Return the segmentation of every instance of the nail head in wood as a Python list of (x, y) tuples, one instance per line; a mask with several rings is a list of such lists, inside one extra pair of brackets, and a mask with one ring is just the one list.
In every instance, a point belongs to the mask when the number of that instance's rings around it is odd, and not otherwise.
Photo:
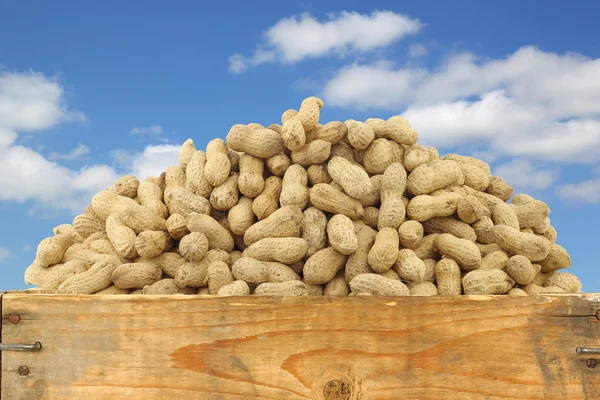
[(29, 375), (29, 368), (26, 366), (20, 366), (18, 370), (18, 374), (21, 376), (25, 376)]
[(14, 325), (18, 324), (20, 321), (20, 316), (19, 314), (11, 313), (8, 317), (9, 322)]
[(595, 368), (597, 365), (597, 360), (595, 359), (588, 359), (586, 362), (587, 367), (591, 368)]

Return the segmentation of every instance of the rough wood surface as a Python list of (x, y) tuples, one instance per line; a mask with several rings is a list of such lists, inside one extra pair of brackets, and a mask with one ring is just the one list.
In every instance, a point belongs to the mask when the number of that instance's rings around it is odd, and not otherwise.
[[(577, 346), (600, 347), (600, 325), (595, 313), (600, 309), (600, 295), (528, 297), (457, 297), (403, 298), (365, 297), (343, 298), (313, 297), (291, 298), (211, 298), (191, 296), (92, 296), (8, 293), (2, 297), (2, 339), (3, 343), (41, 342), (44, 348), (38, 353), (2, 352), (2, 399), (313, 399), (600, 399), (600, 366), (590, 369), (585, 363), (591, 356), (576, 355)], [(21, 314), (21, 321), (14, 326), (7, 320), (9, 313)], [(29, 366), (29, 376), (18, 376), (18, 366)]]

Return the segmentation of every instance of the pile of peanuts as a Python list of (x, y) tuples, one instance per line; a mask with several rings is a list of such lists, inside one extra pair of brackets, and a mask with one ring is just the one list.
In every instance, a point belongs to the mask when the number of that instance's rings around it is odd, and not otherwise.
[(25, 271), (25, 282), (57, 293), (104, 294), (207, 294), (221, 296), (266, 295), (290, 296), (299, 295), (376, 295), (397, 296), (498, 295), (521, 296), (539, 294), (581, 292), (581, 283), (575, 275), (558, 270), (571, 267), (570, 255), (556, 242), (556, 231), (550, 224), (548, 205), (526, 194), (516, 194), (502, 178), (492, 175), (489, 164), (479, 159), (452, 154), (441, 157), (436, 149), (417, 144), (418, 134), (404, 118), (336, 121), (318, 124), (323, 101), (309, 96), (297, 110), (285, 110), (279, 123), (266, 128), (259, 124), (233, 125), (226, 138), (209, 141), (205, 151), (197, 150), (190, 139), (181, 148), (178, 165), (170, 167), (159, 177), (148, 177), (141, 182), (133, 176), (123, 176), (114, 185), (94, 196), (91, 205), (71, 223), (55, 227), (54, 235), (40, 242), (34, 263)]

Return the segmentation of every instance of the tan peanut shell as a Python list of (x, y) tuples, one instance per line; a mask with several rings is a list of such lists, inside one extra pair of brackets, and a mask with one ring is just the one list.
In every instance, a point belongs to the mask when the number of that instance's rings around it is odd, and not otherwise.
[(152, 182), (148, 181), (144, 181), (139, 184), (138, 191), (138, 197), (141, 205), (147, 208), (153, 212), (153, 213), (162, 218), (167, 218), (169, 213), (167, 208), (163, 201), (163, 192), (158, 185)]
[(501, 251), (495, 251), (490, 253), (483, 257), (480, 265), (480, 269), (496, 269), (505, 270), (507, 269), (509, 257), (505, 252)]
[(144, 231), (138, 235), (135, 241), (135, 246), (137, 254), (142, 257), (152, 258), (158, 256), (171, 246), (171, 238), (167, 232), (161, 231)]
[(306, 168), (311, 165), (324, 163), (329, 157), (331, 153), (331, 143), (321, 140), (316, 140), (307, 144), (299, 150), (292, 151), (291, 156), (293, 163), (298, 164)]
[(262, 192), (264, 188), (264, 161), (261, 159), (248, 154), (244, 154), (240, 157), (239, 166), (240, 172), (238, 182), (239, 191), (245, 196), (250, 198), (254, 198)]
[(203, 234), (208, 240), (210, 250), (211, 249), (217, 249), (229, 252), (233, 250), (234, 246), (234, 242), (230, 232), (219, 224), (215, 219), (208, 215), (193, 213), (187, 218), (187, 226), (190, 232), (198, 232)]
[(292, 151), (296, 151), (301, 149), (307, 144), (305, 130), (303, 125), (301, 119), (298, 114), (294, 117), (288, 119), (283, 123), (281, 133), (281, 137), (285, 145), (288, 149)]
[(355, 233), (354, 224), (350, 218), (342, 214), (336, 214), (331, 218), (327, 224), (327, 236), (332, 247), (344, 255), (349, 255), (355, 252), (358, 247), (358, 239)]
[(319, 119), (320, 115), (320, 110), (324, 104), (322, 100), (316, 97), (312, 96), (303, 100), (300, 107), (298, 111), (297, 117), (301, 122), (303, 126), (305, 132), (309, 132), (315, 130), (318, 126)]
[(53, 232), (55, 236), (59, 235), (63, 235), (69, 237), (73, 243), (84, 243), (85, 238), (78, 234), (76, 230), (73, 225), (67, 224), (63, 224), (53, 228)]
[(192, 213), (209, 214), (211, 210), (211, 206), (210, 201), (203, 197), (194, 194), (181, 187), (172, 187), (165, 189), (164, 198), (170, 214), (180, 214), (187, 218)]
[(346, 296), (350, 293), (350, 289), (345, 279), (343, 271), (339, 271), (333, 279), (326, 284), (324, 289), (323, 294), (327, 296)]
[(364, 215), (364, 211), (360, 202), (328, 184), (316, 184), (309, 191), (309, 198), (312, 205), (323, 211), (328, 212), (344, 214), (351, 219), (359, 219)]
[(265, 180), (265, 186), (262, 193), (254, 199), (252, 206), (252, 210), (259, 220), (265, 219), (277, 210), (282, 189), (282, 179), (276, 176), (271, 176)]
[(302, 238), (307, 242), (308, 246), (306, 256), (309, 257), (319, 250), (325, 248), (327, 241), (327, 218), (324, 212), (315, 207), (310, 207), (303, 212), (303, 215), (301, 225)]
[(207, 285), (208, 268), (211, 263), (217, 261), (227, 262), (229, 259), (229, 255), (226, 251), (215, 249), (209, 251), (205, 257), (199, 263), (190, 263), (188, 262), (183, 264), (178, 268), (174, 277), (178, 287), (182, 288), (191, 287), (201, 287)]
[(336, 157), (341, 157), (352, 163), (356, 165), (360, 165), (356, 160), (354, 151), (352, 147), (344, 142), (342, 142), (332, 146), (331, 151), (331, 158)]
[(311, 186), (321, 183), (329, 184), (333, 181), (327, 170), (327, 166), (324, 164), (315, 164), (317, 165), (312, 165), (307, 169), (307, 173), (308, 181)]
[(303, 271), (305, 281), (310, 284), (314, 284), (318, 285), (327, 283), (334, 278), (338, 271), (344, 268), (347, 258), (347, 256), (330, 247), (318, 251), (306, 260)]
[(244, 253), (246, 257), (250, 257), (262, 261), (274, 261), (289, 265), (297, 262), (303, 259), (307, 253), (309, 246), (308, 242), (304, 238), (290, 237), (284, 237), (282, 238), (264, 238), (254, 243), (247, 248)]
[(429, 194), (434, 191), (446, 187), (454, 185), (461, 185), (464, 181), (464, 176), (458, 163), (450, 160), (436, 160), (430, 163), (420, 165), (411, 172), (408, 176), (406, 184), (407, 191), (413, 195)]
[(246, 153), (258, 158), (266, 159), (284, 151), (285, 147), (281, 134), (274, 130), (268, 129), (253, 129), (243, 125), (237, 124), (232, 127), (229, 132), (226, 139), (227, 143), (232, 150)]
[(414, 144), (405, 148), (403, 164), (405, 166), (406, 170), (410, 172), (420, 165), (429, 163), (430, 155), (428, 148), (418, 144)]
[(113, 272), (111, 276), (112, 282), (118, 287), (123, 289), (142, 288), (145, 286), (156, 282), (162, 278), (162, 269), (155, 264), (147, 263), (129, 263), (127, 264), (123, 264), (117, 267)]
[(235, 279), (244, 281), (248, 283), (260, 284), (266, 282), (283, 282), (295, 280), (300, 280), (300, 277), (287, 265), (277, 262), (266, 262), (255, 259), (251, 257), (244, 256), (236, 261), (233, 265), (231, 270)]
[(383, 174), (387, 168), (394, 162), (394, 150), (392, 145), (386, 138), (381, 138), (373, 141), (365, 151), (363, 158), (363, 163), (366, 170), (369, 174)]
[(419, 195), (412, 198), (409, 203), (406, 211), (408, 217), (412, 220), (421, 222), (434, 217), (448, 217), (457, 212), (458, 205), (463, 201), (463, 197), (459, 194), (455, 193), (446, 193), (435, 196), (425, 195)]
[(527, 285), (533, 282), (534, 279), (539, 272), (539, 266), (535, 267), (527, 257), (520, 255), (516, 255), (509, 258), (507, 262), (507, 271), (511, 278), (517, 283), (521, 285)]
[(92, 206), (95, 214), (100, 220), (105, 221), (110, 215), (124, 210), (130, 207), (138, 205), (133, 199), (124, 196), (120, 196), (109, 190), (105, 190), (95, 195), (92, 200)]
[(179, 160), (180, 166), (185, 172), (187, 166), (196, 150), (194, 143), (192, 139), (187, 139), (182, 145), (180, 149), (179, 156)]
[(549, 244), (549, 250), (547, 256), (543, 259), (539, 261), (541, 268), (541, 273), (548, 273), (556, 271), (556, 270), (569, 268), (571, 265), (571, 260), (569, 255), (567, 251), (563, 247), (556, 244)]
[(208, 251), (209, 247), (209, 242), (207, 238), (203, 233), (197, 232), (192, 232), (182, 238), (179, 244), (179, 253), (190, 262), (198, 262), (202, 260), (205, 256)]
[(116, 183), (107, 189), (119, 195), (134, 199), (137, 195), (138, 187), (140, 183), (138, 179), (134, 176), (130, 175), (126, 175), (118, 179)]
[(305, 208), (308, 201), (308, 179), (306, 170), (301, 166), (296, 164), (289, 167), (285, 173), (282, 182), (282, 188), (280, 196), (280, 202), (281, 206), (286, 206), (290, 205), (297, 206), (301, 209)]
[(512, 288), (507, 294), (508, 296), (515, 297), (524, 297), (529, 295), (523, 290), (519, 288)]
[(238, 183), (239, 175), (234, 173), (221, 185), (213, 189), (210, 198), (210, 203), (215, 210), (223, 211), (227, 211), (229, 210), (238, 203), (239, 197)]
[(433, 259), (425, 259), (423, 260), (424, 266), (424, 272), (423, 277), (424, 281), (431, 282), (435, 282), (435, 268), (437, 264), (437, 260)]
[(574, 275), (570, 273), (560, 272), (556, 271), (551, 273), (550, 273), (546, 281), (543, 286), (546, 287), (558, 287), (562, 289), (567, 293), (579, 293), (582, 289), (582, 285), (579, 279)]
[(523, 287), (523, 290), (529, 295), (536, 295), (557, 294), (561, 294), (566, 293), (565, 290), (559, 287), (544, 287), (534, 284), (530, 284)]
[(99, 291), (94, 294), (101, 295), (125, 295), (130, 294), (131, 291), (128, 289), (123, 289), (119, 288), (114, 285), (112, 285), (104, 289)]
[(220, 288), (217, 293), (217, 296), (221, 297), (242, 296), (248, 296), (250, 293), (250, 288), (246, 282), (240, 280), (236, 280)]
[(550, 244), (545, 238), (541, 238), (535, 235), (520, 232), (520, 231), (512, 227), (505, 225), (497, 225), (492, 228), (493, 237), (495, 238), (494, 242), (498, 244), (504, 251), (525, 256), (531, 261), (542, 261), (549, 255), (550, 249)]
[(478, 198), (472, 195), (467, 195), (460, 200), (457, 206), (457, 214), (460, 220), (468, 224), (472, 224), (482, 218), (485, 214), (485, 207), (481, 203)]
[(439, 295), (444, 296), (454, 296), (461, 295), (462, 289), (461, 271), (457, 262), (449, 258), (444, 258), (438, 262), (435, 268), (435, 277)]
[(336, 144), (342, 142), (347, 138), (348, 132), (348, 128), (343, 122), (337, 121), (332, 121), (325, 124), (314, 129), (313, 131), (307, 132), (307, 141), (310, 136), (310, 141), (317, 140), (321, 140), (326, 141), (332, 144)]
[(220, 261), (214, 261), (208, 266), (207, 275), (208, 286), (210, 293), (216, 295), (221, 288), (233, 282), (233, 276), (226, 262)]
[(253, 200), (247, 197), (241, 197), (238, 203), (229, 210), (227, 217), (229, 228), (234, 235), (243, 235), (248, 228), (256, 222), (256, 218), (252, 210)]
[(435, 248), (434, 244), (435, 240), (440, 234), (430, 234), (424, 236), (421, 242), (418, 247), (414, 248), (413, 250), (418, 257), (423, 260), (428, 259), (439, 259), (440, 255)]
[(478, 242), (482, 244), (490, 244), (494, 242), (495, 238), (493, 234), (492, 228), (494, 227), (494, 224), (490, 217), (482, 216), (479, 220), (472, 224), (471, 226), (475, 232)]
[[(207, 181), (214, 187), (219, 186), (225, 182), (230, 175), (231, 167), (231, 163), (229, 157), (229, 150), (226, 143), (221, 139), (217, 138), (212, 140), (207, 144), (206, 151), (206, 156), (207, 160), (204, 169), (204, 174)], [(242, 151), (236, 148), (232, 147), (233, 150)]]
[(469, 225), (456, 219), (449, 217), (435, 217), (422, 222), (425, 234), (437, 233), (441, 234), (444, 233), (448, 233), (460, 238), (464, 238), (473, 242), (477, 240), (477, 236), (473, 228)]
[(35, 262), (26, 269), (24, 277), (26, 284), (31, 285), (33, 284), (46, 290), (53, 291), (57, 290), (62, 283), (71, 277), (84, 272), (88, 270), (88, 266), (83, 261), (77, 260), (73, 260), (63, 264), (59, 264), (49, 267), (43, 267), (39, 262)]
[(424, 282), (414, 286), (410, 288), (410, 296), (438, 296), (438, 290), (436, 286), (431, 282)]
[(347, 138), (349, 143), (356, 149), (363, 150), (367, 148), (375, 138), (375, 133), (372, 127), (365, 123), (350, 119), (345, 121), (345, 123), (348, 128), (348, 133)]
[(371, 191), (365, 196), (360, 199), (361, 205), (364, 207), (375, 206), (379, 206), (381, 202), (380, 192), (382, 179), (383, 179), (383, 175), (374, 175), (369, 178), (371, 182)]
[(462, 282), (465, 294), (468, 295), (497, 295), (506, 294), (513, 288), (515, 281), (504, 271), (497, 269), (487, 269), (485, 270), (477, 270), (469, 272), (463, 277)]
[(401, 163), (393, 163), (387, 168), (382, 177), (380, 193), (381, 199), (381, 204), (378, 216), (378, 229), (380, 230), (385, 227), (389, 227), (397, 230), (405, 219), (406, 215), (406, 209), (402, 198), (406, 185), (406, 172)]
[(488, 244), (484, 244), (477, 242), (475, 242), (476, 247), (477, 246), (480, 251), (482, 255), (483, 258), (491, 253), (498, 251), (503, 251), (501, 247), (498, 244), (494, 243)]
[(140, 257), (135, 260), (136, 263), (149, 263), (157, 265), (162, 269), (164, 275), (173, 278), (176, 274), (179, 267), (187, 262), (185, 258), (176, 253), (172, 252), (165, 252), (156, 257), (150, 258), (144, 258)]
[(209, 197), (213, 189), (213, 187), (210, 182), (206, 178), (204, 172), (207, 160), (206, 153), (203, 151), (196, 151), (192, 156), (187, 165), (186, 171), (186, 177), (185, 188), (189, 191), (196, 195), (207, 198)]
[(368, 254), (368, 263), (375, 273), (382, 273), (392, 268), (398, 257), (399, 237), (397, 230), (387, 227), (383, 227), (376, 235), (375, 241)]
[(368, 273), (355, 276), (349, 283), (349, 287), (355, 295), (363, 294), (385, 296), (409, 296), (410, 294), (409, 290), (404, 283), (398, 280), (390, 279), (377, 274), (371, 274)]
[(414, 284), (419, 284), (428, 281), (427, 270), (424, 261), (418, 258), (416, 254), (411, 249), (400, 249), (397, 254), (397, 258), (394, 269), (402, 279), (402, 280), (410, 282)]
[(186, 224), (186, 219), (183, 215), (179, 214), (173, 214), (166, 220), (165, 225), (168, 232), (171, 237), (176, 240), (179, 240), (189, 233)]
[(185, 173), (180, 166), (171, 166), (167, 168), (165, 176), (165, 183), (166, 187), (185, 187), (186, 177)]
[(121, 213), (117, 213), (110, 216), (109, 217), (106, 222), (106, 229), (109, 240), (121, 258), (132, 259), (138, 256), (135, 244), (137, 236), (134, 230), (122, 223), (121, 218), (120, 219)]
[(340, 185), (347, 194), (351, 197), (359, 200), (368, 195), (372, 190), (372, 184), (367, 172), (363, 169), (341, 157), (332, 157), (327, 165), (327, 170), (333, 181)]
[(81, 237), (86, 238), (93, 234), (97, 232), (101, 232), (105, 230), (105, 221), (98, 218), (94, 215), (88, 214), (80, 214), (74, 218), (73, 223), (74, 228)]
[(88, 270), (70, 277), (63, 282), (57, 289), (58, 293), (92, 294), (107, 288), (111, 285), (111, 277), (113, 272), (121, 262), (117, 257), (103, 255), (100, 259), (91, 266)]
[(350, 255), (347, 260), (345, 270), (345, 276), (346, 282), (350, 282), (356, 275), (367, 273), (374, 273), (368, 262), (368, 254), (374, 243), (377, 233), (374, 229), (359, 221), (355, 221), (355, 230), (358, 241), (358, 246), (355, 252)]
[(67, 249), (74, 244), (74, 240), (70, 237), (66, 235), (60, 235), (60, 234), (53, 237), (47, 238), (41, 241), (38, 246), (36, 255), (36, 259), (41, 265), (46, 267), (57, 264), (61, 262)]
[(424, 232), (422, 224), (420, 222), (412, 220), (407, 220), (402, 223), (398, 229), (399, 236), (400, 246), (404, 248), (413, 249), (419, 246), (422, 241), (424, 236)]
[(279, 153), (266, 159), (265, 163), (268, 169), (272, 174), (276, 176), (283, 177), (285, 171), (289, 168), (291, 164), (291, 160), (286, 153)]
[(514, 191), (514, 189), (504, 181), (501, 177), (495, 176), (491, 176), (489, 179), (489, 185), (486, 190), (486, 192), (506, 202), (512, 195)]
[(510, 204), (510, 206), (517, 216), (520, 228), (533, 228), (541, 225), (543, 226), (550, 213), (549, 207), (543, 202), (536, 200), (521, 204)]
[(87, 248), (88, 249), (84, 248), (82, 244), (74, 244), (65, 251), (63, 258), (61, 261), (63, 264), (73, 260), (78, 260), (82, 261), (89, 267), (95, 263), (104, 259), (106, 255), (100, 254)]
[(481, 254), (478, 248), (472, 241), (454, 236), (450, 234), (444, 233), (435, 238), (434, 245), (438, 252), (443, 255), (454, 260), (466, 271), (471, 271), (478, 268), (481, 262)]
[(244, 235), (244, 241), (246, 245), (250, 245), (264, 238), (285, 237), (299, 237), (302, 218), (302, 212), (298, 206), (283, 206), (263, 220), (256, 223), (247, 230)]
[(257, 286), (254, 292), (254, 295), (261, 296), (294, 296), (307, 295), (309, 294), (308, 290), (306, 286), (303, 282), (299, 281), (287, 281), (289, 282), (271, 283), (269, 282), (263, 283)]
[(179, 288), (176, 284), (175, 280), (171, 278), (162, 279), (150, 285), (146, 285), (142, 290), (142, 294), (149, 295), (158, 295), (191, 294), (195, 294), (195, 289), (189, 288)]
[(485, 175), (491, 176), (491, 169), (488, 163), (484, 161), (474, 157), (464, 156), (456, 154), (449, 154), (443, 157), (446, 160), (452, 160), (460, 164), (466, 164), (475, 166), (484, 171)]
[(362, 223), (363, 222), (370, 227), (376, 230), (378, 226), (378, 222), (379, 208), (370, 206), (371, 207), (365, 207), (364, 210), (364, 215), (361, 219)]

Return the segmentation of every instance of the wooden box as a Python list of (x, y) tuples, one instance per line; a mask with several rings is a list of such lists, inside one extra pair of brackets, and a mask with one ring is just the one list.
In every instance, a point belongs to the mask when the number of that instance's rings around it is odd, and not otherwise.
[(2, 351), (1, 399), (59, 399), (63, 400), (124, 399), (437, 399), (600, 399), (600, 366), (593, 354), (578, 354), (577, 348), (600, 348), (600, 295), (591, 294), (509, 298), (504, 296), (407, 298), (375, 297), (303, 297), (287, 298), (265, 297), (213, 298), (197, 296), (96, 296), (11, 293), (2, 294), (2, 344), (42, 344), (39, 352)]

